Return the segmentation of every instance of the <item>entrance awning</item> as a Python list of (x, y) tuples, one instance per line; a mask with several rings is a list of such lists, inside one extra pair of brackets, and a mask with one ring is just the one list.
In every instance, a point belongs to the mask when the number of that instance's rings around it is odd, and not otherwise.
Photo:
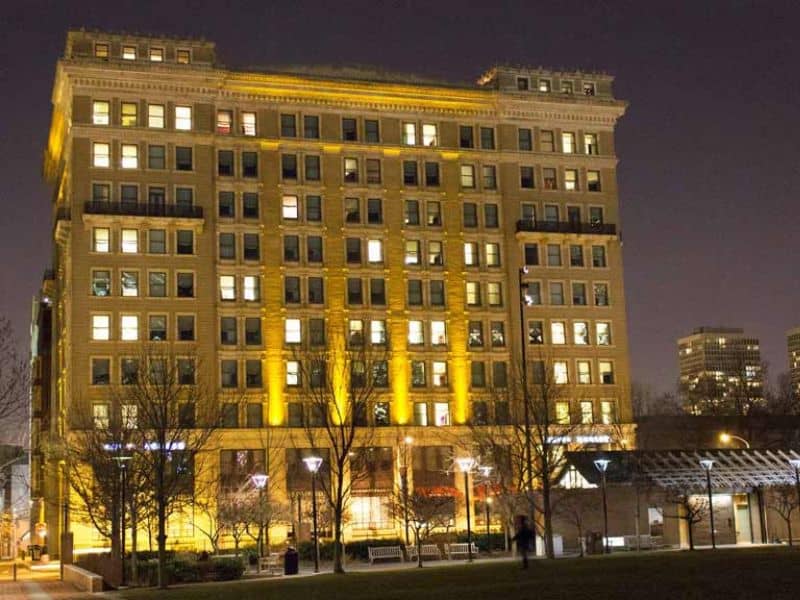
[(693, 450), (612, 451), (608, 452), (567, 452), (566, 456), (568, 463), (576, 469), (591, 483), (599, 484), (601, 477), (594, 463), (597, 458), (610, 460), (606, 471), (607, 483), (633, 484), (638, 481), (649, 482), (660, 487), (681, 489), (686, 491), (706, 489), (706, 471), (701, 465), (701, 460), (710, 460), (714, 462), (710, 472), (712, 488), (745, 491), (755, 488), (789, 484), (795, 484), (795, 469), (789, 460), (800, 460), (800, 453), (794, 450), (756, 449), (703, 449)]

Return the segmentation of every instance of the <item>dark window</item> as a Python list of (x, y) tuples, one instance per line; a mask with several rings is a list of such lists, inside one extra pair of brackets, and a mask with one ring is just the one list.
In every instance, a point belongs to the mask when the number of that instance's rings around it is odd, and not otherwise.
[(403, 181), (404, 185), (414, 186), (418, 185), (418, 170), (416, 161), (403, 161)]
[(304, 157), (305, 169), (305, 179), (309, 181), (319, 181), (321, 176), (320, 165), (320, 157), (315, 155), (307, 155)]
[[(234, 428), (238, 427), (238, 406), (236, 403), (223, 403), (222, 407), (221, 424), (222, 428)], [(223, 387), (229, 387), (224, 385), (223, 385)]]
[(324, 319), (312, 318), (309, 321), (309, 341), (311, 346), (325, 346), (325, 323)]
[(366, 175), (368, 184), (376, 184), (381, 183), (381, 163), (379, 159), (366, 159)]
[(257, 152), (242, 152), (242, 177), (258, 177), (258, 156)]
[(243, 256), (244, 260), (260, 260), (260, 253), (259, 234), (253, 233), (245, 233), (243, 236)]
[(132, 358), (123, 358), (121, 361), (121, 377), (120, 381), (122, 385), (134, 385), (138, 380), (139, 363), (138, 359)]
[(222, 218), (231, 218), (235, 217), (235, 196), (234, 192), (226, 191), (220, 191), (218, 198), (218, 215)]
[(292, 427), (301, 427), (304, 425), (303, 414), (303, 405), (298, 402), (292, 402), (288, 404), (287, 426)]
[(323, 251), (322, 238), (318, 236), (309, 236), (307, 239), (307, 259), (309, 263), (319, 263), (323, 262)]
[(486, 228), (495, 228), (499, 227), (498, 205), (493, 203), (488, 203), (484, 205), (484, 224)]
[(379, 120), (374, 120), (366, 119), (364, 122), (365, 134), (365, 141), (371, 143), (380, 143), (380, 139)]
[(419, 202), (416, 200), (406, 200), (405, 203), (405, 217), (404, 215), (405, 224), (414, 226), (419, 225), (420, 220), (419, 206)]
[(430, 294), (429, 296), (431, 306), (444, 306), (445, 304), (444, 282), (440, 280), (433, 280), (429, 282), (429, 289)]
[(219, 255), (221, 259), (235, 259), (236, 255), (235, 248), (235, 235), (232, 233), (219, 233)]
[(189, 230), (178, 230), (176, 236), (176, 250), (178, 255), (189, 255), (193, 254), (193, 231)]
[(534, 171), (533, 167), (529, 166), (520, 166), (520, 187), (523, 189), (532, 189), (535, 187), (534, 180)]
[(357, 127), (357, 123), (356, 119), (352, 118), (342, 118), (342, 139), (345, 141), (358, 141)]
[(575, 267), (584, 267), (583, 247), (580, 245), (570, 245), (569, 253), (570, 255), (570, 266)]
[(179, 215), (191, 214), (191, 209), (194, 204), (194, 194), (192, 188), (178, 187), (175, 192), (175, 203), (178, 210), (177, 211)]
[(195, 323), (194, 316), (188, 315), (180, 315), (177, 317), (178, 337), (179, 341), (194, 341), (195, 337)]
[(259, 218), (259, 197), (257, 193), (249, 192), (244, 192), (242, 198), (243, 217), (248, 218)]
[(524, 245), (524, 265), (539, 265), (539, 260), (538, 245), (534, 243), (530, 243)]
[(234, 153), (230, 150), (220, 150), (218, 153), (218, 176), (234, 176)]
[(408, 306), (421, 306), (423, 302), (422, 293), (422, 282), (419, 280), (415, 280), (411, 279), (413, 280), (408, 280)]
[(521, 151), (532, 151), (532, 133), (531, 129), (521, 128), (518, 131), (518, 149)]
[(294, 235), (288, 235), (284, 237), (284, 261), (289, 262), (295, 262), (299, 261), (299, 237)]
[(308, 277), (308, 302), (312, 304), (324, 304), (324, 292), (323, 279), (320, 277)]
[(195, 296), (194, 287), (194, 273), (179, 272), (177, 275), (177, 296), (189, 298)]
[(193, 168), (193, 153), (191, 147), (175, 147), (175, 168), (179, 171), (191, 171)]
[(492, 368), (492, 377), (494, 388), (503, 388), (507, 387), (507, 363), (498, 361), (493, 363)]
[(97, 359), (97, 358), (92, 360), (92, 385), (110, 385), (110, 360), (106, 358)]
[(346, 262), (349, 264), (361, 264), (361, 240), (358, 238), (346, 238)]
[(472, 228), (477, 227), (478, 223), (477, 211), (477, 207), (475, 203), (465, 203), (462, 205), (463, 223), (464, 228)]
[(494, 129), (489, 127), (480, 127), (480, 135), (481, 149), (490, 150), (495, 149)]
[(262, 364), (260, 360), (246, 360), (245, 365), (246, 369), (245, 373), (246, 377), (245, 382), (247, 388), (261, 388), (263, 384), (262, 375)]
[(259, 403), (248, 403), (246, 406), (246, 427), (251, 428), (261, 428), (263, 425), (263, 414), (262, 405)]
[(293, 154), (281, 154), (282, 179), (297, 179), (298, 175), (297, 162), (297, 156)]
[(459, 144), (461, 148), (474, 148), (474, 131), (472, 126), (468, 126), (462, 125), (459, 130), (460, 132), (460, 140)]
[(281, 134), (280, 132), (281, 137), (297, 137), (296, 116), (291, 114), (280, 114)]
[[(165, 272), (149, 272), (149, 296), (154, 297), (167, 297), (167, 276)], [(106, 288), (106, 294), (98, 294), (97, 289), (96, 274), (95, 276), (95, 283), (93, 287), (96, 290), (94, 295), (107, 295), (108, 288)], [(109, 273), (105, 271), (96, 271), (93, 273)], [(110, 285), (110, 278), (107, 283)]]
[(320, 196), (306, 196), (306, 220), (310, 222), (318, 222), (322, 220), (322, 200)]
[(138, 202), (138, 187), (135, 185), (121, 185), (120, 189), (121, 203), (124, 205), (136, 205)]
[(525, 91), (529, 89), (529, 81), (527, 77), (518, 77), (517, 80), (517, 89), (520, 91)]
[(153, 169), (165, 169), (166, 167), (165, 146), (157, 145), (150, 145), (148, 148), (148, 168)]
[(293, 304), (300, 303), (301, 299), (300, 288), (300, 278), (295, 276), (287, 276), (284, 280), (284, 301), (288, 304)]
[(345, 223), (360, 223), (360, 200), (357, 198), (345, 198)]
[[(471, 421), (473, 425), (488, 425), (488, 406), (486, 401), (479, 401), (477, 400), (472, 402), (472, 412)], [(474, 379), (475, 375), (476, 365), (480, 364), (482, 366), (483, 363), (472, 363), (472, 370), (473, 378), (472, 387), (485, 387), (483, 385), (476, 383)]]
[(251, 346), (259, 346), (262, 344), (261, 321), (259, 317), (247, 317), (245, 320), (245, 344)]
[(237, 345), (237, 326), (235, 317), (222, 317), (220, 320), (220, 343), (223, 345)]
[(304, 132), (304, 137), (308, 139), (319, 139), (319, 117), (315, 116), (304, 116), (303, 120)]
[(471, 361), (471, 386), (481, 388), (485, 387), (486, 383), (485, 376), (485, 363), (480, 361)]
[[(165, 204), (165, 189), (162, 187), (150, 187), (148, 191), (148, 205), (151, 207), (163, 207)], [(132, 186), (123, 186), (122, 191), (124, 192), (127, 188)], [(133, 185), (134, 190), (137, 189)]]
[(358, 278), (347, 278), (347, 286), (348, 304), (353, 305), (362, 305), (363, 303), (362, 281)]
[(385, 279), (370, 279), (370, 303), (375, 306), (382, 306), (386, 304)]
[(367, 200), (367, 222), (370, 224), (380, 224), (383, 222), (382, 213), (382, 203), (381, 199), (372, 198)]
[(178, 381), (180, 385), (195, 385), (195, 364), (194, 360), (186, 358), (177, 359)]
[(439, 164), (435, 162), (425, 162), (425, 186), (438, 186), (440, 183), (440, 175)]
[(167, 337), (167, 315), (151, 315), (148, 320), (149, 338), (150, 341), (166, 341)]

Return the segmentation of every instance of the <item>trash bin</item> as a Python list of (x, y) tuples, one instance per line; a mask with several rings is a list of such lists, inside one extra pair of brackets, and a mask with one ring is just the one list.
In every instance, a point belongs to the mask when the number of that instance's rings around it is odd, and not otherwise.
[(35, 561), (39, 561), (41, 557), (41, 546), (37, 545), (33, 545), (31, 546), (30, 547), (30, 552), (31, 560)]
[(585, 546), (586, 554), (593, 555), (598, 554), (602, 554), (603, 550), (602, 545), (602, 534), (595, 532), (587, 532), (585, 538)]
[(284, 575), (293, 575), (298, 574), (299, 556), (298, 552), (293, 547), (289, 547), (286, 551), (284, 555)]

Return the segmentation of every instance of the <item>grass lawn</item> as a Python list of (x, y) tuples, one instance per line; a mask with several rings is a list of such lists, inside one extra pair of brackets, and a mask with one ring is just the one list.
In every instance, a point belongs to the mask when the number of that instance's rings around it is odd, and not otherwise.
[(533, 561), (529, 571), (522, 571), (517, 563), (488, 563), (449, 567), (427, 566), (423, 569), (377, 572), (365, 572), (297, 578), (191, 585), (160, 592), (151, 589), (126, 591), (119, 594), (122, 598), (133, 600), (169, 599), (302, 600), (414, 600), (440, 599), (467, 600), (489, 598), (501, 600), (536, 599), (595, 600), (641, 598), (646, 600), (679, 599), (800, 599), (800, 551), (786, 548), (754, 548), (746, 549), (688, 552), (630, 553), (601, 557)]

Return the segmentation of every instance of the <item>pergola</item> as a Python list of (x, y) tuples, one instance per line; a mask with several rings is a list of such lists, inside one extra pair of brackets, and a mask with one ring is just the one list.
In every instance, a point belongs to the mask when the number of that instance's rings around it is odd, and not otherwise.
[(793, 450), (763, 449), (701, 449), (696, 450), (667, 450), (572, 452), (565, 453), (568, 464), (574, 466), (583, 477), (591, 483), (599, 484), (601, 476), (593, 461), (599, 459), (609, 460), (606, 475), (608, 483), (630, 484), (640, 481), (648, 481), (660, 487), (687, 490), (703, 490), (706, 486), (706, 472), (700, 461), (709, 460), (714, 461), (710, 472), (711, 484), (714, 489), (737, 491), (748, 491), (777, 485), (796, 484), (795, 468), (790, 461), (800, 460), (800, 452)]

